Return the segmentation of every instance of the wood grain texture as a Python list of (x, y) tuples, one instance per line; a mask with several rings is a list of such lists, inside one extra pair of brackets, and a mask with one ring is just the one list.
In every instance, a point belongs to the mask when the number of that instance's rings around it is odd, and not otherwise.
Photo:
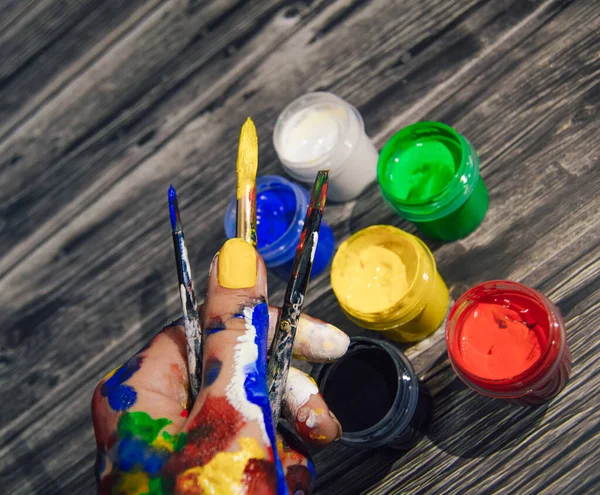
[[(356, 451), (337, 444), (315, 454), (319, 494), (390, 493), (597, 493), (600, 489), (600, 413), (600, 264), (600, 12), (593, 1), (453, 0), (367, 1), (107, 1), (0, 1), (0, 354), (0, 492), (15, 494), (93, 494), (94, 443), (89, 408), (93, 386), (104, 374), (132, 354), (179, 312), (179, 305), (166, 202), (168, 183), (176, 185), (199, 296), (205, 291), (203, 273), (225, 238), (222, 225), (224, 207), (234, 191), (235, 145), (240, 124), (251, 113), (260, 133), (260, 174), (281, 173), (270, 139), (277, 113), (294, 97), (311, 90), (331, 90), (360, 108), (368, 131), (379, 148), (396, 129), (419, 119), (441, 120), (463, 133), (480, 152), (483, 177), (490, 191), (490, 210), (480, 229), (466, 239), (451, 244), (429, 243), (454, 298), (481, 281), (502, 277), (522, 282), (547, 293), (565, 316), (574, 372), (566, 390), (547, 406), (535, 409), (514, 408), (470, 393), (451, 373), (440, 334), (406, 350), (433, 399), (433, 421), (428, 435), (409, 453), (390, 450)], [(414, 232), (414, 227), (389, 212), (374, 184), (357, 201), (327, 207), (325, 217), (339, 241), (367, 225), (386, 222)], [(325, 273), (312, 281), (304, 309), (357, 335), (364, 332), (342, 316)], [(271, 302), (281, 303), (285, 283), (270, 277)]]

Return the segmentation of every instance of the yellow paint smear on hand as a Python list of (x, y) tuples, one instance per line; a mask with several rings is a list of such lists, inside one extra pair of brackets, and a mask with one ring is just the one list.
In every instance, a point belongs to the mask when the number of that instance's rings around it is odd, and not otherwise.
[(149, 487), (149, 479), (147, 473), (138, 471), (139, 472), (125, 473), (119, 473), (112, 489), (112, 493), (125, 493), (128, 495), (142, 495), (148, 493)]
[(243, 493), (243, 474), (249, 459), (262, 459), (266, 457), (265, 452), (254, 438), (248, 437), (243, 437), (238, 440), (241, 450), (234, 452), (220, 452), (208, 463), (201, 467), (190, 468), (182, 473), (177, 480), (176, 493), (201, 493), (205, 495), (237, 495)]
[(410, 286), (405, 265), (396, 252), (379, 245), (369, 245), (359, 250), (347, 250), (336, 271), (332, 273), (332, 284), (336, 293), (342, 295), (345, 304), (363, 313), (374, 313), (384, 311), (399, 301), (409, 290)]
[(258, 161), (258, 139), (255, 125), (249, 116), (241, 129), (239, 140), (237, 162), (236, 166), (237, 174), (237, 192), (236, 196), (238, 200), (245, 196), (247, 191), (253, 187), (256, 180)]

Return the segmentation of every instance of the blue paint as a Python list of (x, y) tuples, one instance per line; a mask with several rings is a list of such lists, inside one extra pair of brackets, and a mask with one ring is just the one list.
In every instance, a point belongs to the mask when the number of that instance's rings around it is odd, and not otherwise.
[(119, 469), (123, 471), (141, 470), (152, 476), (157, 476), (170, 456), (170, 452), (165, 449), (157, 449), (149, 445), (140, 438), (126, 437), (121, 439), (118, 446), (118, 459), (117, 464)]
[(232, 316), (235, 318), (240, 319), (245, 319), (245, 315), (242, 313), (236, 313)]
[[(285, 279), (289, 278), (295, 254), (296, 247), (300, 238), (309, 201), (310, 195), (306, 189), (279, 176), (265, 176), (257, 178), (257, 247), (264, 260), (267, 267), (280, 277)], [(333, 255), (335, 242), (332, 229), (323, 221), (320, 228), (319, 238), (312, 269), (312, 276), (316, 276), (326, 269)], [(226, 209), (224, 226), (227, 237), (232, 238), (236, 236), (236, 201), (234, 197)]]
[(210, 335), (225, 330), (226, 327), (223, 321), (219, 318), (214, 318), (209, 321), (206, 326), (203, 330), (207, 335)]
[(177, 222), (177, 209), (175, 205), (177, 199), (177, 195), (176, 191), (172, 185), (170, 185), (168, 192), (169, 209), (172, 228), (173, 231), (175, 231)]
[(296, 200), (294, 192), (290, 188), (276, 187), (270, 187), (257, 193), (257, 246), (259, 250), (276, 242), (283, 236), (294, 221), (296, 209)]
[(142, 360), (141, 356), (136, 355), (130, 359), (113, 374), (101, 387), (101, 395), (107, 398), (112, 409), (116, 411), (125, 411), (131, 407), (137, 400), (137, 394), (133, 387), (124, 384), (135, 372), (139, 370)]
[(267, 378), (266, 374), (267, 366), (267, 340), (269, 321), (268, 305), (265, 303), (259, 303), (254, 308), (252, 314), (252, 324), (256, 330), (255, 342), (258, 348), (258, 356), (256, 361), (252, 365), (248, 365), (245, 371), (246, 375), (244, 385), (247, 398), (250, 402), (257, 405), (261, 408), (263, 415), (267, 434), (272, 446), (276, 470), (277, 482), (277, 492), (282, 495), (288, 493), (287, 486), (283, 469), (277, 450), (274, 423), (270, 406), (267, 385)]
[(98, 449), (97, 454), (95, 465), (95, 476), (98, 483), (100, 482), (101, 476), (104, 471), (106, 467), (106, 453), (102, 450)]
[(209, 358), (206, 363), (205, 372), (205, 378), (203, 381), (203, 386), (210, 386), (215, 382), (219, 375), (222, 367), (222, 363), (219, 359), (215, 358)]

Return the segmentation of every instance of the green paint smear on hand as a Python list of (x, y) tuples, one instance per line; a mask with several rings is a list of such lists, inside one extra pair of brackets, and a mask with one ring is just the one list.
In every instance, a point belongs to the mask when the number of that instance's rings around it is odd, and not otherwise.
[(389, 188), (393, 195), (403, 201), (420, 203), (426, 201), (442, 191), (455, 175), (455, 158), (450, 150), (446, 145), (439, 141), (421, 140), (401, 150), (392, 160), (388, 168)]
[(149, 479), (148, 486), (148, 492), (141, 495), (170, 495), (171, 491), (167, 491), (164, 486), (162, 477), (155, 478)]
[(150, 415), (144, 412), (132, 412), (123, 414), (119, 419), (118, 428), (118, 432), (121, 438), (129, 436), (134, 437), (138, 437), (149, 445), (153, 443), (162, 429), (173, 422), (166, 418), (153, 419)]
[(186, 441), (186, 434), (183, 432), (177, 433), (179, 434), (172, 435), (165, 431), (162, 434), (163, 439), (171, 445), (173, 449), (173, 451), (178, 452), (182, 450), (185, 445)]

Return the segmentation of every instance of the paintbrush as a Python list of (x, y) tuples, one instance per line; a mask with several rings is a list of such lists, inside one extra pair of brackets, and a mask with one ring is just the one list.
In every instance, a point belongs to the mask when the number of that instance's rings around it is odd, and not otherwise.
[(318, 239), (318, 234), (325, 205), (328, 185), (329, 171), (320, 171), (317, 175), (313, 188), (303, 228), (297, 248), (290, 278), (288, 282), (281, 312), (277, 324), (276, 331), (272, 344), (267, 373), (269, 393), (269, 398), (275, 423), (278, 421), (283, 397), (292, 356), (293, 344), (300, 315), (309, 280)]
[(238, 147), (238, 154), (236, 167), (237, 173), (237, 192), (236, 196), (237, 200), (237, 237), (243, 239), (255, 247), (257, 243), (256, 226), (256, 178), (258, 162), (258, 141), (256, 127), (249, 116), (241, 129)]
[(171, 185), (168, 192), (169, 207), (179, 287), (184, 324), (187, 352), (190, 395), (193, 403), (199, 393), (201, 381), (202, 347), (201, 342), (201, 329), (197, 306), (197, 302), (193, 287), (192, 275), (181, 221), (176, 190)]

